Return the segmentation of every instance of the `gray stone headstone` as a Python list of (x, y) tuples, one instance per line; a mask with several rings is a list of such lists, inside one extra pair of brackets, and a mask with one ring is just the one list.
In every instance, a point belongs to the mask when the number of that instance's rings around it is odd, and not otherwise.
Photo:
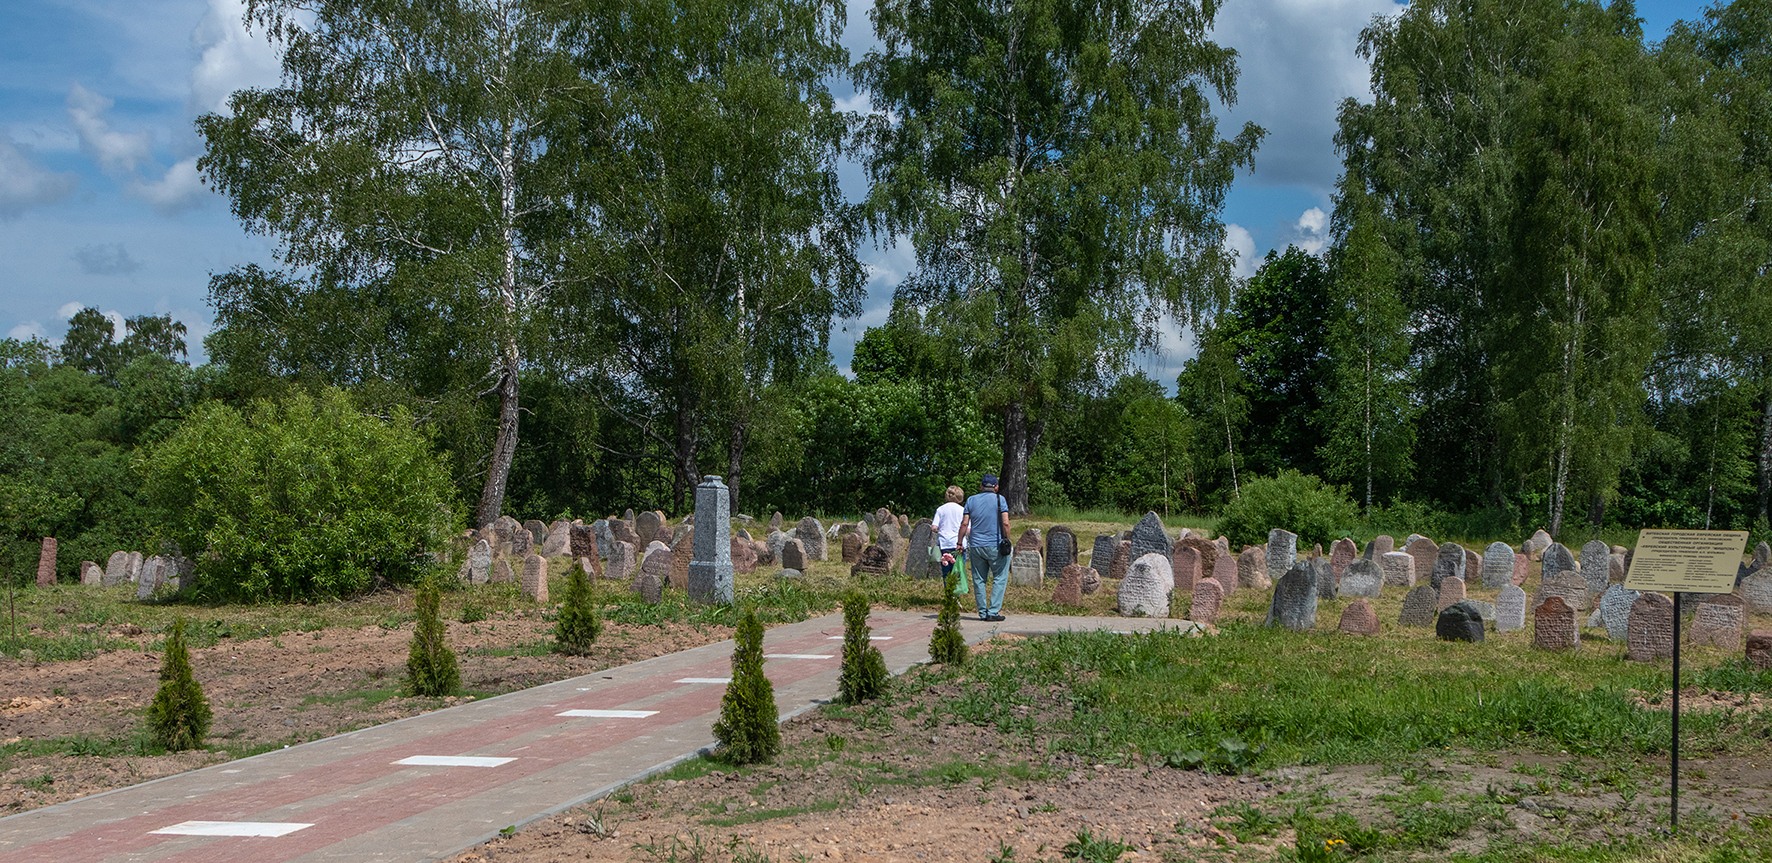
[(544, 604), (549, 602), (548, 567), (546, 557), (532, 553), (524, 558), (522, 571), (519, 581), (520, 589), (534, 601)]
[(1606, 630), (1609, 639), (1616, 642), (1624, 641), (1627, 636), (1632, 606), (1640, 595), (1637, 591), (1629, 589), (1621, 585), (1610, 585), (1601, 593), (1598, 605), (1601, 623)]
[(805, 551), (802, 543), (798, 537), (791, 537), (782, 545), (778, 558), (780, 565), (785, 568), (798, 570), (804, 572), (808, 567), (809, 556)]
[(1522, 547), (1522, 551), (1531, 559), (1538, 559), (1549, 547), (1553, 541), (1549, 534), (1540, 528), (1529, 538), (1525, 542)]
[(634, 584), (636, 591), (640, 589), (640, 577), (650, 575), (657, 578), (661, 586), (668, 585), (674, 565), (673, 555), (669, 546), (662, 542), (654, 540), (647, 548), (641, 560)]
[(1377, 598), (1381, 595), (1384, 582), (1384, 576), (1379, 566), (1372, 561), (1361, 558), (1350, 563), (1338, 586), (1339, 595), (1345, 597)]
[(1062, 525), (1051, 528), (1047, 533), (1045, 554), (1046, 578), (1056, 580), (1061, 577), (1065, 568), (1077, 562), (1077, 542), (1074, 532)]
[(660, 529), (663, 525), (663, 520), (656, 511), (649, 510), (638, 513), (635, 520), (635, 530), (642, 541), (649, 543), (655, 540), (659, 539), (658, 534)]
[(104, 570), (92, 561), (83, 561), (80, 570), (81, 583), (83, 586), (98, 587), (103, 585)]
[(1390, 552), (1381, 556), (1379, 563), (1386, 586), (1407, 589), (1413, 588), (1416, 583), (1415, 556), (1402, 552)]
[(1514, 553), (1511, 547), (1504, 543), (1495, 542), (1486, 547), (1482, 559), (1481, 582), (1485, 589), (1497, 590), (1511, 583), (1513, 579)]
[(1251, 546), (1244, 549), (1237, 557), (1237, 579), (1239, 588), (1268, 589), (1272, 583), (1268, 573), (1264, 546)]
[[(1738, 586), (1738, 591), (1752, 612), (1761, 614), (1772, 613), (1772, 569), (1762, 569), (1742, 578)], [(109, 578), (109, 570), (107, 570), (107, 581)]]
[(1399, 617), (1399, 626), (1426, 628), (1434, 625), (1437, 609), (1438, 592), (1431, 586), (1423, 584), (1410, 590), (1405, 596)]
[[(1039, 551), (1030, 550), (1013, 552), (1010, 567), (1010, 584), (1020, 586), (1041, 586), (1044, 569)], [(938, 565), (935, 570), (939, 576), (940, 569)]]
[(1273, 528), (1270, 532), (1266, 550), (1266, 559), (1267, 575), (1271, 582), (1276, 582), (1291, 570), (1296, 559), (1297, 547), (1297, 535), (1280, 528)]
[(1162, 618), (1169, 616), (1170, 596), (1175, 587), (1170, 562), (1164, 553), (1152, 552), (1136, 559), (1131, 563), (1120, 585), (1117, 598), (1118, 612), (1124, 616), (1140, 616)]
[(156, 590), (177, 573), (169, 559), (159, 555), (155, 555), (146, 559), (138, 576), (136, 595), (138, 600), (146, 600), (152, 597)]
[(601, 558), (607, 562), (616, 539), (610, 523), (607, 519), (597, 519), (589, 526), (595, 536), (598, 550)]
[(1464, 549), (1456, 543), (1448, 542), (1438, 548), (1431, 574), (1430, 585), (1438, 589), (1446, 577), (1457, 577), (1465, 580), (1467, 560)]
[(1541, 605), (1544, 599), (1553, 596), (1561, 597), (1569, 607), (1579, 613), (1588, 610), (1590, 598), (1585, 581), (1577, 573), (1565, 571), (1549, 579), (1542, 581), (1534, 598), (1534, 605)]
[(809, 560), (823, 561), (828, 559), (826, 538), (823, 525), (814, 517), (808, 516), (801, 519), (793, 532), (801, 541)]
[(1265, 625), (1270, 627), (1277, 625), (1295, 631), (1308, 631), (1314, 629), (1318, 604), (1318, 572), (1308, 561), (1298, 561), (1276, 582)]
[(605, 570), (604, 577), (609, 579), (621, 581), (628, 581), (634, 573), (635, 565), (635, 554), (633, 545), (625, 541), (616, 540), (612, 545)]
[(1316, 577), (1315, 581), (1319, 600), (1332, 601), (1338, 597), (1338, 583), (1333, 571), (1331, 561), (1327, 558), (1315, 557), (1308, 560), (1314, 571)]
[(875, 543), (887, 554), (891, 564), (896, 564), (904, 558), (906, 543), (895, 522), (886, 522), (879, 526)]
[(1512, 632), (1522, 630), (1525, 625), (1525, 615), (1527, 596), (1523, 589), (1510, 583), (1501, 588), (1496, 601), (1496, 628), (1498, 632)]
[(1385, 554), (1397, 551), (1394, 538), (1388, 535), (1381, 534), (1376, 537), (1368, 544), (1363, 553), (1366, 558), (1375, 561), (1379, 559)]
[[(688, 573), (688, 593), (692, 602), (723, 605), (731, 604), (734, 596), (734, 567), (731, 556), (730, 509), (730, 492), (719, 477), (709, 475), (695, 489), (695, 530), (691, 538), (692, 556)], [(822, 534), (819, 539), (822, 548)]]
[(109, 587), (129, 581), (127, 574), (128, 570), (129, 554), (123, 551), (118, 551), (109, 556), (102, 580), (103, 586)]
[(473, 584), (486, 583), (490, 581), (493, 556), (491, 545), (484, 539), (476, 541), (467, 554), (466, 582)]
[(1130, 539), (1132, 543), (1132, 557), (1135, 561), (1146, 554), (1157, 553), (1167, 556), (1171, 549), (1171, 542), (1159, 517), (1153, 512), (1147, 512), (1134, 527)]
[(1542, 558), (1541, 577), (1544, 581), (1548, 581), (1557, 576), (1566, 573), (1574, 573), (1577, 568), (1575, 558), (1568, 548), (1559, 543), (1552, 542), (1543, 552)]
[(1424, 581), (1437, 588), (1438, 584), (1432, 579), (1439, 553), (1439, 546), (1429, 538), (1415, 535), (1404, 545), (1403, 552), (1412, 556), (1415, 563), (1414, 572), (1417, 579)]
[(1763, 540), (1755, 544), (1752, 558), (1755, 568), (1765, 567), (1768, 563), (1772, 563), (1772, 543)]
[(661, 602), (664, 580), (655, 572), (646, 571), (643, 567), (642, 570), (635, 579), (633, 583), (633, 589), (641, 598), (643, 602), (654, 606)]
[(1627, 658), (1633, 661), (1650, 662), (1672, 656), (1674, 647), (1673, 632), (1673, 620), (1674, 610), (1671, 600), (1661, 593), (1642, 593), (1633, 603), (1629, 613), (1627, 637)]
[(1197, 581), (1193, 587), (1190, 604), (1189, 619), (1200, 623), (1216, 624), (1221, 609), (1225, 591), (1216, 579), (1208, 577)]
[(1485, 635), (1484, 622), (1479, 609), (1469, 602), (1460, 602), (1447, 607), (1438, 614), (1435, 625), (1436, 636), (1442, 640), (1468, 642), (1483, 642)]
[(1741, 648), (1745, 618), (1743, 599), (1732, 594), (1721, 594), (1699, 603), (1690, 630), (1690, 641), (1695, 644), (1709, 645), (1733, 653)]
[(1598, 540), (1591, 540), (1582, 546), (1580, 556), (1581, 572), (1591, 594), (1598, 595), (1606, 591), (1609, 583), (1610, 555), (1610, 548), (1605, 542)]
[(1464, 602), (1467, 598), (1465, 581), (1461, 577), (1450, 575), (1443, 577), (1440, 583), (1436, 603), (1437, 607), (1442, 610), (1456, 604)]
[(548, 527), (541, 543), (540, 554), (545, 557), (551, 557), (572, 556), (572, 531), (573, 525), (569, 522), (560, 519)]
[(1108, 534), (1098, 534), (1093, 542), (1088, 565), (1101, 573), (1106, 573), (1114, 556), (1118, 541), (1114, 535)]
[(1239, 576), (1237, 560), (1226, 553), (1221, 552), (1216, 558), (1211, 577), (1219, 582), (1226, 596), (1233, 595), (1238, 586)]
[(908, 548), (904, 568), (906, 575), (915, 578), (941, 578), (941, 567), (939, 563), (929, 563), (928, 549), (935, 547), (939, 550), (930, 519), (919, 519), (912, 527), (908, 541)]
[(516, 582), (516, 577), (507, 559), (502, 557), (495, 557), (492, 562), (488, 582), (497, 584), (512, 583)]
[(548, 525), (536, 519), (530, 519), (522, 522), (522, 527), (530, 534), (532, 546), (542, 544), (548, 535)]

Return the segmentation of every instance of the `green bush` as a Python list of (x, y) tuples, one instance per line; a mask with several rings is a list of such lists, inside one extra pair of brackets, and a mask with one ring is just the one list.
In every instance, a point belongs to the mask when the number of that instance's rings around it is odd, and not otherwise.
[(147, 718), (150, 732), (154, 739), (168, 750), (176, 751), (200, 747), (211, 725), (212, 713), (201, 686), (194, 678), (184, 633), (185, 623), (182, 617), (174, 622), (165, 644), (163, 661), (159, 673), (160, 685), (148, 709)]
[(839, 698), (843, 703), (856, 704), (875, 698), (883, 693), (890, 679), (880, 650), (870, 642), (870, 630), (867, 621), (870, 609), (866, 596), (857, 590), (844, 594), (842, 603), (845, 625), (842, 661), (839, 683)]
[(601, 629), (601, 621), (597, 611), (589, 578), (582, 568), (575, 563), (570, 569), (564, 600), (554, 629), (555, 635), (554, 652), (581, 656), (588, 654)]
[(196, 561), (198, 596), (214, 599), (256, 601), (295, 601), (345, 597), (364, 593), (381, 581), (406, 584), (424, 572), (423, 552), (438, 545), (451, 527), (451, 491), (446, 476), (407, 414), (397, 411), (386, 421), (357, 412), (342, 391), (328, 390), (315, 397), (300, 392), (279, 402), (256, 402), (244, 414), (218, 402), (199, 407), (170, 437), (143, 456), (144, 493), (159, 513), (165, 535)]
[(936, 625), (932, 633), (929, 649), (929, 654), (932, 662), (950, 665), (963, 665), (968, 657), (968, 647), (959, 628), (959, 610), (958, 597), (956, 593), (958, 570), (944, 580), (943, 598)]
[(436, 585), (428, 581), (421, 584), (416, 594), (416, 625), (409, 653), (406, 685), (410, 695), (436, 697), (452, 694), (459, 688), (460, 678), (456, 655), (447, 643), (445, 629), (440, 616), (440, 592)]
[(777, 712), (772, 685), (764, 673), (762, 652), (763, 628), (753, 608), (747, 605), (737, 626), (730, 682), (722, 699), (721, 712), (713, 730), (725, 759), (736, 765), (769, 761), (779, 753), (781, 746)]
[(1317, 477), (1287, 470), (1273, 477), (1257, 477), (1243, 484), (1240, 497), (1225, 506), (1217, 530), (1229, 539), (1232, 548), (1265, 543), (1271, 529), (1282, 528), (1298, 535), (1300, 546), (1306, 548), (1315, 543), (1327, 544), (1344, 536), (1351, 536), (1359, 522), (1355, 506), (1342, 488), (1326, 484)]

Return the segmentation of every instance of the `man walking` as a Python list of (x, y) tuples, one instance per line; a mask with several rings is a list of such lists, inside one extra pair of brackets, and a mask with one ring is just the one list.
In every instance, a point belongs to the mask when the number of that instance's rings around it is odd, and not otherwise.
[(986, 473), (981, 478), (980, 491), (966, 500), (959, 532), (960, 543), (966, 549), (967, 567), (972, 575), (974, 596), (980, 621), (999, 622), (1005, 619), (1001, 613), (1008, 577), (1011, 545), (1009, 541), (1010, 526), (1006, 501), (998, 492), (997, 475)]

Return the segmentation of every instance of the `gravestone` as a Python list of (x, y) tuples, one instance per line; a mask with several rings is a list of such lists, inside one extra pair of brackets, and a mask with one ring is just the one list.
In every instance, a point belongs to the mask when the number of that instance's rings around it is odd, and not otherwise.
[(886, 549), (876, 543), (870, 543), (864, 547), (857, 561), (851, 568), (851, 576), (864, 573), (872, 575), (884, 575), (891, 569), (892, 559)]
[(1529, 538), (1525, 542), (1522, 547), (1522, 551), (1527, 555), (1530, 560), (1540, 560), (1553, 541), (1549, 534), (1540, 528)]
[(522, 591), (534, 601), (544, 604), (549, 602), (548, 570), (546, 558), (532, 553), (524, 558), (522, 572), (519, 583)]
[(82, 561), (80, 572), (82, 586), (99, 587), (103, 585), (104, 570), (92, 561)]
[[(1548, 581), (1554, 577), (1566, 573), (1578, 574), (1576, 561), (1569, 549), (1561, 544), (1552, 542), (1543, 552), (1541, 562), (1541, 579)], [(1583, 582), (1585, 588), (1585, 578)]]
[(1512, 584), (1507, 584), (1501, 588), (1496, 601), (1496, 631), (1501, 632), (1512, 632), (1522, 630), (1525, 625), (1525, 611), (1527, 599), (1524, 589)]
[(558, 557), (565, 556), (582, 557), (586, 555), (572, 555), (572, 533), (574, 524), (561, 520), (548, 527), (541, 544), (540, 554), (545, 557)]
[(1413, 588), (1405, 595), (1399, 617), (1399, 626), (1423, 628), (1432, 627), (1436, 617), (1438, 593), (1433, 587), (1424, 584)]
[(1237, 560), (1237, 580), (1239, 588), (1267, 589), (1272, 585), (1267, 570), (1265, 547), (1249, 546), (1240, 553)]
[(773, 576), (775, 580), (798, 580), (803, 578), (804, 573), (800, 570), (788, 568), (782, 568), (777, 570)]
[(1319, 600), (1332, 601), (1338, 597), (1338, 585), (1332, 571), (1330, 562), (1326, 557), (1314, 556), (1308, 559), (1316, 575), (1315, 581)]
[(852, 533), (843, 534), (841, 539), (842, 545), (842, 563), (854, 564), (859, 558), (863, 543), (862, 537), (857, 533)]
[(36, 585), (40, 587), (47, 587), (55, 585), (56, 581), (58, 548), (58, 540), (54, 537), (43, 537), (40, 546), (40, 555), (36, 572)]
[(1107, 534), (1097, 534), (1093, 542), (1088, 565), (1100, 572), (1108, 570), (1111, 566), (1111, 562), (1116, 550), (1118, 541), (1114, 536)]
[(1369, 560), (1378, 561), (1383, 555), (1396, 551), (1394, 538), (1388, 535), (1381, 534), (1373, 539), (1364, 550), (1363, 556)]
[[(609, 519), (597, 519), (588, 526), (594, 539), (596, 548), (602, 560), (607, 560), (610, 552), (616, 539)], [(575, 556), (581, 556), (576, 553), (581, 547), (577, 543), (575, 532), (574, 549)]]
[(1202, 578), (1201, 568), (1198, 551), (1194, 548), (1182, 545), (1179, 541), (1171, 547), (1170, 557), (1176, 592), (1192, 593), (1194, 584)]
[(1533, 615), (1534, 622), (1533, 643), (1535, 648), (1547, 650), (1562, 650), (1579, 646), (1579, 630), (1576, 625), (1576, 610), (1567, 604), (1562, 597), (1552, 595), (1536, 606)]
[(738, 574), (749, 574), (754, 572), (759, 562), (755, 544), (739, 536), (734, 535), (729, 541), (729, 553), (734, 572)]
[(1630, 607), (1626, 642), (1628, 659), (1641, 662), (1651, 662), (1672, 656), (1674, 647), (1673, 632), (1673, 603), (1666, 595), (1653, 592), (1647, 592), (1638, 597)]
[(481, 584), (490, 582), (493, 554), (490, 543), (483, 538), (475, 542), (468, 552), (465, 564), (465, 582), (472, 584)]
[(1169, 613), (1170, 597), (1175, 585), (1170, 563), (1164, 554), (1153, 552), (1137, 558), (1130, 566), (1120, 584), (1117, 596), (1117, 610), (1123, 616), (1167, 617)]
[(1171, 546), (1171, 542), (1158, 516), (1153, 512), (1147, 512), (1133, 528), (1130, 540), (1132, 544), (1131, 556), (1134, 561), (1148, 554), (1155, 553), (1168, 557)]
[(899, 531), (895, 522), (889, 521), (879, 526), (874, 544), (879, 546), (887, 555), (889, 560), (889, 568), (902, 560), (905, 555), (905, 540)]
[(626, 521), (630, 527), (633, 527), (636, 521), (636, 512), (630, 507), (624, 511), (624, 513), (621, 519)]
[[(1039, 552), (1035, 550), (1013, 552), (1009, 568), (1010, 584), (1020, 586), (1041, 586), (1044, 568)], [(939, 566), (935, 571), (939, 575)]]
[(693, 555), (693, 530), (679, 530), (671, 541), (672, 559), (672, 566), (669, 585), (679, 590), (689, 591), (689, 570)]
[(606, 526), (610, 529), (613, 541), (625, 542), (637, 550), (643, 550), (650, 541), (641, 541), (638, 533), (630, 521), (617, 519), (612, 521), (606, 521)]
[(1495, 542), (1487, 546), (1482, 558), (1481, 573), (1481, 583), (1485, 589), (1496, 590), (1512, 583), (1514, 568), (1514, 553), (1511, 547), (1504, 543)]
[(670, 547), (661, 542), (655, 540), (647, 548), (640, 564), (640, 576), (649, 575), (656, 578), (661, 586), (669, 584), (674, 565), (673, 555)]
[(1765, 567), (1770, 562), (1772, 562), (1772, 543), (1762, 540), (1755, 545), (1752, 557), (1753, 564), (1755, 568)]
[(1308, 631), (1315, 628), (1318, 600), (1317, 571), (1308, 561), (1297, 561), (1275, 584), (1269, 611), (1264, 626), (1278, 625), (1294, 631)]
[(109, 587), (129, 581), (128, 576), (129, 553), (122, 551), (118, 551), (109, 556), (104, 572), (103, 586)]
[(1449, 575), (1443, 578), (1439, 586), (1436, 603), (1437, 609), (1442, 611), (1451, 606), (1466, 601), (1466, 586), (1463, 578)]
[(1430, 585), (1438, 589), (1445, 578), (1456, 577), (1463, 580), (1466, 572), (1467, 560), (1464, 549), (1456, 543), (1449, 542), (1439, 547), (1431, 572)]
[(1378, 635), (1380, 631), (1377, 616), (1370, 603), (1363, 599), (1356, 599), (1343, 610), (1337, 629), (1340, 633), (1368, 636)]
[(778, 558), (781, 567), (803, 571), (807, 569), (808, 556), (799, 537), (789, 537), (782, 546)]
[(1514, 553), (1514, 561), (1513, 584), (1523, 586), (1526, 582), (1529, 571), (1530, 560), (1526, 554), (1518, 552)]
[[(568, 526), (568, 549), (570, 556), (576, 559), (590, 558), (596, 567), (596, 573), (601, 575), (601, 562), (607, 558), (607, 548), (595, 524), (591, 525), (573, 523)], [(608, 523), (603, 522), (605, 531)]]
[(144, 557), (142, 553), (138, 551), (130, 551), (125, 564), (125, 572), (127, 579), (132, 582), (136, 581), (144, 565)]
[[(1440, 640), (1466, 642), (1483, 642), (1485, 635), (1484, 622), (1480, 610), (1469, 602), (1458, 602), (1443, 610), (1438, 614), (1435, 625), (1436, 635)], [(1457, 576), (1448, 576), (1448, 581)]]
[(1699, 603), (1690, 630), (1689, 642), (1696, 644), (1708, 645), (1732, 652), (1741, 645), (1745, 614), (1744, 602), (1741, 598), (1732, 594), (1721, 594)]
[(1214, 578), (1201, 578), (1194, 585), (1192, 589), (1189, 618), (1194, 621), (1206, 624), (1216, 624), (1224, 597), (1224, 590)]
[(1542, 582), (1535, 596), (1535, 606), (1542, 603), (1545, 598), (1552, 596), (1559, 596), (1573, 609), (1579, 613), (1588, 610), (1590, 599), (1585, 581), (1578, 573), (1565, 572)]
[(643, 565), (641, 570), (634, 580), (632, 587), (633, 591), (640, 596), (643, 602), (650, 605), (657, 605), (662, 601), (663, 580), (654, 572), (646, 571)]
[(1590, 540), (1582, 546), (1580, 554), (1580, 570), (1590, 592), (1595, 595), (1603, 593), (1608, 587), (1610, 548), (1605, 542), (1598, 540)]
[(1331, 546), (1329, 559), (1333, 576), (1338, 580), (1344, 575), (1350, 563), (1359, 557), (1359, 549), (1353, 540), (1349, 538), (1343, 538), (1335, 541)]
[(1757, 669), (1762, 670), (1772, 668), (1772, 632), (1764, 631), (1752, 631), (1747, 638), (1745, 648), (1745, 659)]
[(635, 554), (633, 544), (618, 540), (612, 544), (607, 565), (604, 572), (604, 578), (626, 582), (634, 574), (635, 564)]
[(1023, 531), (1013, 545), (1013, 552), (1033, 551), (1038, 552), (1043, 548), (1042, 532), (1037, 528), (1029, 527)]
[[(1199, 557), (1199, 570), (1201, 578), (1213, 575), (1219, 559), (1223, 556), (1216, 541), (1199, 536), (1184, 536), (1177, 541), (1180, 545), (1194, 549)], [(1230, 588), (1221, 583), (1221, 587)]]
[(1437, 588), (1438, 583), (1433, 577), (1439, 553), (1439, 546), (1427, 537), (1416, 537), (1406, 543), (1403, 551), (1414, 558), (1414, 572), (1417, 578), (1428, 581), (1430, 585)]
[(1601, 594), (1597, 604), (1602, 624), (1606, 630), (1608, 638), (1615, 642), (1622, 642), (1627, 638), (1633, 605), (1640, 596), (1637, 591), (1626, 588), (1622, 585), (1609, 585)]
[(522, 527), (530, 534), (532, 546), (542, 544), (547, 537), (549, 532), (548, 525), (536, 519), (529, 519), (522, 522)]
[(174, 572), (167, 559), (158, 555), (146, 559), (137, 578), (136, 596), (138, 600), (146, 600), (151, 598), (155, 592)]
[(1480, 584), (1482, 569), (1482, 557), (1473, 550), (1465, 549), (1465, 573), (1462, 577), (1466, 579), (1468, 585), (1474, 582)]
[(1350, 563), (1338, 586), (1338, 595), (1345, 596), (1376, 598), (1381, 595), (1384, 582), (1384, 576), (1379, 566), (1371, 561), (1361, 558)]
[(1074, 607), (1082, 605), (1082, 585), (1085, 568), (1077, 564), (1071, 564), (1064, 569), (1059, 576), (1051, 601), (1056, 605)]
[(1383, 554), (1379, 562), (1385, 585), (1404, 589), (1414, 588), (1416, 582), (1415, 567), (1416, 557), (1404, 552), (1392, 552)]
[(1614, 552), (1608, 556), (1608, 580), (1613, 583), (1622, 583), (1627, 576), (1628, 558), (1625, 554)]
[(794, 535), (800, 539), (808, 560), (823, 561), (828, 559), (827, 547), (824, 526), (815, 517), (807, 516), (800, 520), (794, 531)]
[(1067, 527), (1061, 525), (1051, 528), (1046, 535), (1045, 557), (1046, 577), (1056, 581), (1061, 577), (1065, 568), (1077, 563), (1077, 547), (1075, 534)]
[(769, 520), (768, 529), (773, 532), (782, 530), (784, 523), (783, 514), (779, 511), (774, 511)]
[(1131, 541), (1121, 539), (1118, 543), (1110, 566), (1110, 570), (1107, 574), (1109, 578), (1124, 579), (1133, 561)]
[(767, 534), (764, 541), (768, 552), (767, 559), (772, 562), (780, 560), (782, 548), (789, 540), (794, 538), (792, 534), (786, 533), (778, 530), (774, 530)]
[[(696, 487), (694, 515), (696, 527), (691, 537), (691, 559), (687, 575), (689, 597), (692, 602), (717, 605), (730, 605), (734, 600), (734, 566), (730, 528), (730, 491), (719, 476), (709, 475)], [(818, 539), (821, 550), (824, 546), (822, 533)]]
[(648, 543), (658, 539), (658, 533), (663, 524), (663, 520), (657, 512), (649, 510), (638, 513), (635, 520), (635, 531), (642, 540)]
[(495, 531), (504, 545), (504, 555), (520, 560), (534, 549), (534, 540), (528, 529), (512, 516), (502, 516), (494, 523)]
[(1291, 570), (1296, 559), (1296, 550), (1297, 536), (1291, 532), (1275, 527), (1270, 532), (1266, 550), (1266, 561), (1267, 575), (1270, 581), (1275, 582)]
[(1219, 554), (1216, 558), (1211, 577), (1219, 582), (1226, 596), (1233, 594), (1238, 587), (1239, 577), (1237, 561), (1227, 554)]
[[(1772, 569), (1762, 569), (1746, 576), (1740, 580), (1737, 590), (1745, 601), (1752, 612), (1761, 614), (1772, 613)], [(109, 577), (109, 570), (107, 570), (107, 580)]]
[(1102, 581), (1099, 571), (1092, 567), (1086, 567), (1083, 572), (1082, 579), (1082, 592), (1084, 596), (1092, 595), (1100, 590)]
[(919, 519), (912, 527), (909, 538), (907, 555), (904, 568), (907, 575), (913, 578), (941, 578), (941, 567), (939, 562), (932, 563), (929, 559), (929, 548), (935, 548), (939, 556), (939, 547), (930, 519)]
[(507, 558), (501, 557), (495, 557), (492, 562), (488, 579), (489, 583), (495, 583), (499, 584), (516, 582), (516, 578)]

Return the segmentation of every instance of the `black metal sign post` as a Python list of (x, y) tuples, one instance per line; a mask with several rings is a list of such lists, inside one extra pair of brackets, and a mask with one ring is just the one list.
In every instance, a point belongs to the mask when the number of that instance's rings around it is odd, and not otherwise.
[(1673, 591), (1673, 603), (1672, 695), (1672, 727), (1670, 757), (1670, 834), (1678, 835), (1679, 794), (1680, 708), (1681, 683), (1680, 678), (1681, 628), (1681, 591)]

